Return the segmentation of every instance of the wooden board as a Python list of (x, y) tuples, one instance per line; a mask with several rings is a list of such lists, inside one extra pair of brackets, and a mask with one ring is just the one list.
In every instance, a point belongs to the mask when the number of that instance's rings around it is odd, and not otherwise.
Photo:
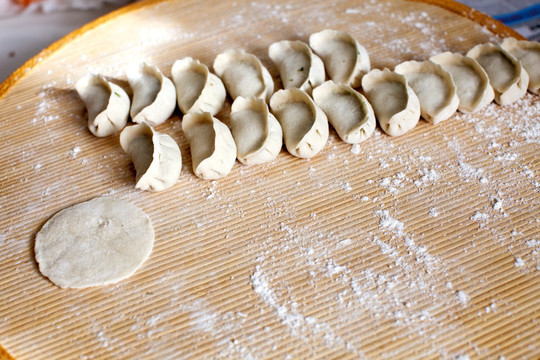
[[(435, 127), (423, 121), (407, 135), (394, 139), (378, 131), (360, 147), (344, 144), (332, 133), (327, 147), (311, 160), (299, 160), (282, 151), (274, 162), (261, 166), (236, 165), (228, 177), (211, 183), (194, 177), (179, 114), (157, 129), (172, 135), (181, 146), (185, 167), (176, 186), (158, 194), (134, 190), (134, 171), (116, 136), (98, 140), (86, 130), (84, 106), (72, 88), (75, 81), (90, 71), (103, 74), (126, 84), (123, 71), (129, 62), (145, 60), (158, 66), (169, 76), (173, 61), (190, 55), (209, 65), (221, 50), (240, 47), (259, 56), (274, 76), (278, 73), (266, 54), (271, 42), (286, 39), (306, 40), (310, 34), (328, 27), (349, 31), (368, 49), (373, 67), (392, 67), (407, 59), (423, 59), (445, 50), (464, 52), (476, 44), (517, 34), (486, 16), (453, 2), (362, 1), (203, 1), (140, 2), (88, 25), (31, 60), (0, 86), (0, 344), (17, 359), (319, 358), (365, 359), (392, 358), (507, 359), (540, 357), (540, 290), (539, 177), (540, 109), (538, 97), (531, 94), (505, 108), (493, 104), (475, 115), (458, 114)], [(112, 196), (130, 201), (149, 214), (157, 231), (153, 255), (133, 277), (116, 285), (80, 290), (61, 290), (40, 275), (32, 255), (35, 232), (58, 210), (97, 196)], [(217, 116), (228, 121), (227, 109)]]

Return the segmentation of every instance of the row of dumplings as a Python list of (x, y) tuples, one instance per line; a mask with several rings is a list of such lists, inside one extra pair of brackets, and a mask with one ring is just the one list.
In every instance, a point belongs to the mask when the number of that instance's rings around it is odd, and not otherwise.
[[(131, 157), (136, 170), (137, 189), (159, 191), (176, 184), (181, 168), (181, 155), (177, 144), (169, 135), (159, 133), (152, 128), (170, 118), (177, 104), (183, 115), (182, 128), (189, 142), (194, 174), (205, 179), (215, 179), (228, 175), (236, 159), (245, 164), (258, 164), (273, 160), (280, 151), (283, 143), (292, 155), (307, 159), (317, 154), (327, 142), (330, 122), (341, 139), (348, 143), (358, 143), (368, 138), (375, 129), (377, 119), (382, 129), (391, 136), (402, 135), (416, 125), (420, 117), (435, 124), (448, 118), (456, 111), (475, 112), (495, 100), (503, 106), (521, 98), (528, 88), (538, 94), (540, 80), (539, 43), (506, 39), (501, 46), (489, 43), (476, 46), (466, 56), (448, 52), (434, 56), (428, 61), (407, 61), (390, 70), (370, 70), (369, 54), (349, 33), (325, 29), (310, 36), (309, 45), (300, 41), (282, 41), (272, 44), (268, 50), (269, 57), (278, 68), (283, 89), (274, 93), (274, 82), (270, 74), (257, 57), (242, 50), (229, 50), (218, 55), (213, 64), (214, 74), (203, 64), (191, 57), (176, 61), (171, 69), (172, 81), (157, 68), (144, 63), (128, 68), (126, 74), (133, 93), (133, 103), (122, 88), (98, 75), (86, 75), (75, 87), (88, 108), (88, 127), (95, 136), (107, 136), (124, 129), (129, 115), (137, 125), (126, 127), (120, 135), (121, 146)], [(214, 116), (223, 108), (227, 92), (233, 100), (230, 117), (230, 128)], [(354, 89), (361, 86), (366, 97)]]

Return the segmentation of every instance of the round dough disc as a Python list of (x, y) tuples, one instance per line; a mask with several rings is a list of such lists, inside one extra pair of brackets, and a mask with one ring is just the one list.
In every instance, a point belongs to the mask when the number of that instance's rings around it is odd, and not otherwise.
[(35, 255), (41, 273), (60, 287), (81, 288), (115, 283), (132, 275), (148, 257), (152, 250), (154, 238), (154, 230), (148, 216), (137, 207), (126, 201), (103, 197), (80, 203), (60, 211), (47, 222), (36, 235), (35, 246)]

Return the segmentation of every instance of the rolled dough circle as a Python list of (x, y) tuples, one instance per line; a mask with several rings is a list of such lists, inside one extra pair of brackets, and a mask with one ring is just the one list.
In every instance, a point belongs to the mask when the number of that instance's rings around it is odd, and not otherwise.
[(69, 288), (82, 288), (115, 283), (132, 275), (150, 255), (154, 240), (154, 230), (149, 217), (141, 210), (129, 202), (112, 198), (102, 197), (74, 205), (58, 212), (46, 222), (36, 236), (34, 249), (40, 272), (58, 286)]

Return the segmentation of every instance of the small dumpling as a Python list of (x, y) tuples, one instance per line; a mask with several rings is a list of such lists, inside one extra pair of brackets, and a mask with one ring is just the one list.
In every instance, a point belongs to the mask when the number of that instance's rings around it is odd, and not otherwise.
[(247, 165), (261, 164), (275, 159), (279, 153), (282, 147), (282, 130), (280, 125), (274, 115), (269, 112), (267, 105), (263, 99), (237, 97), (233, 103), (231, 109), (231, 118), (232, 134), (235, 140), (237, 149), (237, 157), (240, 162)]
[(270, 58), (278, 68), (279, 70), (283, 88), (287, 89), (293, 87), (298, 88), (311, 94), (312, 90), (323, 83), (325, 79), (325, 71), (323, 62), (318, 56), (314, 54), (309, 46), (305, 43), (301, 41), (280, 41), (270, 45), (268, 52)]
[(362, 86), (366, 95), (374, 110), (375, 115), (381, 127), (388, 135), (395, 136), (400, 136), (415, 127), (419, 120), (420, 116), (420, 104), (418, 98), (410, 86), (409, 86), (405, 77), (386, 68), (382, 70), (376, 69), (372, 70), (363, 77), (362, 82)]
[(353, 36), (346, 32), (328, 29), (312, 34), (309, 39), (310, 48), (323, 60), (326, 71), (331, 79), (335, 82), (345, 84), (355, 88), (360, 86), (363, 75), (370, 71), (370, 61), (369, 56), (364, 47), (359, 44)]
[(267, 102), (274, 90), (274, 85), (272, 77), (268, 71), (256, 56), (248, 53), (240, 49), (232, 49), (219, 54), (214, 61), (213, 66), (215, 72), (222, 80), (229, 94), (234, 101), (238, 96), (262, 98)]
[(394, 71), (405, 76), (408, 83), (418, 97), (420, 103), (421, 115), (424, 119), (431, 123), (436, 124), (447, 119), (455, 113), (459, 105), (459, 99), (456, 92), (456, 88), (451, 75), (441, 66), (430, 61), (407, 61), (396, 66)]
[(188, 57), (174, 62), (171, 72), (173, 80), (176, 90), (178, 106), (183, 114), (194, 112), (202, 113), (203, 112), (208, 112), (213, 115), (217, 114), (223, 106), (226, 96), (226, 90), (220, 78), (210, 72), (207, 66), (194, 59)]
[(529, 81), (528, 90), (536, 94), (540, 94), (540, 42), (521, 40), (520, 42), (514, 38), (506, 38), (501, 45), (501, 47), (513, 55), (519, 60), (529, 76)]
[(133, 91), (133, 99), (130, 113), (132, 118), (133, 122), (138, 123), (146, 122), (153, 126), (161, 124), (171, 116), (176, 106), (176, 93), (174, 85), (170, 79), (164, 76), (157, 67), (142, 63), (130, 66), (126, 72), (129, 84)]
[(526, 93), (529, 81), (529, 76), (521, 64), (515, 57), (499, 46), (492, 43), (478, 44), (466, 54), (477, 61), (484, 69), (488, 75), (491, 84), (495, 92), (495, 101), (501, 105), (508, 105), (516, 101)]
[(128, 95), (120, 86), (108, 81), (102, 75), (89, 74), (79, 80), (76, 84), (76, 90), (86, 106), (88, 114), (88, 127), (92, 134), (99, 137), (103, 137), (111, 135), (123, 129), (127, 122), (129, 114), (130, 102)]
[(324, 113), (305, 92), (295, 88), (291, 88), (286, 90), (280, 90), (274, 94), (270, 100), (270, 104), (271, 110), (281, 124), (285, 143), (287, 149), (292, 155), (302, 158), (310, 158), (320, 152), (327, 142), (329, 133), (328, 120)]
[(227, 126), (209, 113), (190, 113), (183, 117), (182, 128), (190, 144), (193, 171), (195, 175), (203, 179), (217, 179), (225, 176), (229, 174), (235, 162), (237, 151), (235, 143), (230, 130)]
[(483, 108), (493, 101), (494, 97), (494, 90), (490, 84), (488, 76), (484, 69), (480, 66), (476, 60), (458, 53), (445, 52), (431, 57), (430, 60), (444, 67), (452, 76), (456, 89), (459, 100), (459, 104), (458, 109), (463, 112), (468, 113), (473, 113)]
[(315, 102), (326, 114), (329, 122), (334, 128), (339, 136), (344, 142), (352, 144), (359, 143), (371, 136), (376, 126), (376, 121), (372, 106), (369, 103), (364, 96), (349, 86), (344, 84), (337, 84), (330, 80), (318, 87), (313, 92), (313, 98)]
[(144, 121), (143, 123), (127, 127), (122, 132), (120, 136), (120, 143), (125, 152), (130, 155), (136, 171), (136, 188), (143, 190), (160, 191), (168, 188), (172, 186), (177, 182), (182, 166), (181, 152), (177, 144), (169, 135), (160, 133), (156, 131)]

